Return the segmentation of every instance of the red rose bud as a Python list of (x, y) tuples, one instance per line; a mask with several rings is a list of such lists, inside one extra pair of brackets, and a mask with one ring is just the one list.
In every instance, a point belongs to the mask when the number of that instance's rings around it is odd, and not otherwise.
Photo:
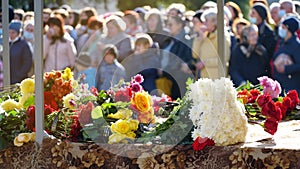
[(272, 101), (272, 99), (270, 95), (267, 95), (266, 94), (258, 96), (257, 101), (258, 105), (261, 107), (262, 107), (267, 103)]
[(286, 115), (287, 109), (288, 108), (284, 106), (283, 103), (277, 101), (275, 104), (279, 109), (280, 107), (281, 113), (281, 119), (283, 119)]
[(264, 130), (272, 135), (274, 135), (276, 133), (278, 126), (278, 121), (276, 119), (272, 118), (267, 118), (267, 119), (264, 124)]
[(206, 137), (206, 138), (197, 137), (197, 139), (193, 142), (192, 146), (195, 151), (199, 151), (204, 149), (204, 147), (209, 146), (214, 146), (215, 144), (213, 140)]

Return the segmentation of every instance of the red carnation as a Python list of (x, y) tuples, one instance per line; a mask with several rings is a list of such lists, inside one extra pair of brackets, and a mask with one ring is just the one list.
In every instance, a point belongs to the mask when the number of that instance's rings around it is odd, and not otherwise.
[(250, 96), (251, 94), (250, 98), (249, 98), (247, 103), (254, 103), (259, 95), (260, 95), (260, 91), (256, 89), (251, 89), (250, 92)]
[(213, 140), (206, 137), (205, 138), (197, 137), (197, 139), (193, 142), (192, 146), (195, 151), (199, 151), (203, 149), (205, 148), (203, 147), (210, 146), (214, 146), (215, 144)]
[(125, 87), (127, 88), (123, 88), (116, 92), (115, 96), (115, 100), (116, 102), (120, 101), (124, 102), (128, 102), (130, 101), (132, 96), (132, 92), (130, 87)]
[(299, 102), (299, 99), (298, 94), (296, 90), (292, 90), (287, 93), (287, 97), (289, 97), (292, 101), (291, 108), (292, 110), (296, 108), (296, 106)]
[(286, 113), (288, 108), (286, 106), (285, 107), (283, 103), (277, 101), (275, 104), (276, 106), (280, 108), (282, 117), (282, 120), (286, 115)]
[(267, 119), (264, 124), (264, 130), (272, 135), (274, 135), (276, 133), (278, 125), (278, 121), (276, 119), (272, 118), (267, 118)]
[(274, 113), (271, 113), (276, 111), (276, 107), (273, 101), (271, 101), (266, 103), (263, 105), (263, 106), (261, 111), (264, 116), (270, 116), (272, 114)]
[(257, 102), (260, 107), (263, 107), (265, 104), (271, 102), (269, 101), (273, 101), (272, 100), (271, 96), (267, 94), (265, 94), (258, 96), (257, 101)]

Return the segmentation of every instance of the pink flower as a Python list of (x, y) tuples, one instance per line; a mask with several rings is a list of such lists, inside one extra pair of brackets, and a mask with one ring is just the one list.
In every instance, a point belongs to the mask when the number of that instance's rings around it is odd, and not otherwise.
[(259, 77), (258, 79), (260, 83), (263, 87), (264, 88), (263, 91), (264, 94), (268, 94), (273, 98), (277, 98), (281, 92), (281, 87), (279, 83), (275, 79), (275, 81), (270, 78), (269, 78), (266, 76), (261, 76), (263, 77)]
[(132, 91), (134, 92), (138, 92), (142, 90), (142, 86), (138, 83), (132, 83), (131, 86)]
[(143, 82), (144, 80), (143, 76), (140, 74), (136, 74), (138, 75), (135, 75), (133, 79), (135, 83), (136, 82), (139, 83), (139, 84)]

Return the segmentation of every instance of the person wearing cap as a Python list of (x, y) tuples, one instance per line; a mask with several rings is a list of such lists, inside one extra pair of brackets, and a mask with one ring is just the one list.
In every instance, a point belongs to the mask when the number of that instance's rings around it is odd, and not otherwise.
[(125, 79), (126, 75), (126, 72), (124, 67), (117, 60), (119, 53), (115, 45), (109, 44), (104, 46), (103, 55), (104, 57), (102, 61), (99, 65), (97, 69), (96, 78), (96, 86), (99, 91), (102, 90), (107, 90), (111, 87), (117, 84), (121, 79)]
[(97, 69), (96, 68), (91, 66), (92, 62), (88, 52), (81, 52), (75, 62), (75, 71), (76, 69), (75, 77), (79, 78), (80, 82), (79, 80), (80, 83), (88, 84), (89, 88), (97, 86), (96, 85), (96, 79), (95, 81), (96, 73)]
[(11, 80), (10, 84), (13, 84), (21, 82), (23, 80), (28, 77), (27, 74), (29, 71), (32, 65), (32, 54), (28, 45), (27, 42), (20, 38), (21, 30), (22, 25), (20, 21), (12, 21), (9, 25), (9, 34), (10, 54), (10, 80)]
[(277, 52), (275, 53), (273, 58), (275, 67), (274, 72), (274, 77), (281, 85), (283, 92), (287, 92), (294, 89), (300, 92), (300, 55), (299, 57), (300, 51), (300, 42), (295, 32), (299, 29), (299, 19), (295, 16), (287, 16), (282, 22), (278, 30), (278, 35), (282, 38), (282, 42)]
[(276, 44), (276, 36), (274, 32), (270, 26), (267, 22), (267, 19), (270, 14), (267, 7), (262, 3), (258, 2), (253, 4), (251, 11), (249, 20), (252, 24), (256, 24), (258, 26), (259, 32), (259, 36), (258, 43), (262, 44), (266, 49), (268, 53), (268, 57), (269, 61), (271, 60), (275, 50)]

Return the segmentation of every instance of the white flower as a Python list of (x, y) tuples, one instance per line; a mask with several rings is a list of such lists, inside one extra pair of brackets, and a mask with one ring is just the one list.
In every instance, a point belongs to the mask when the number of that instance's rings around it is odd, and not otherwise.
[(195, 127), (192, 136), (194, 140), (199, 136), (203, 137), (207, 137), (213, 139), (216, 145), (227, 145), (245, 141), (247, 130), (247, 119), (245, 115), (245, 110), (242, 104), (237, 101), (236, 97), (237, 93), (234, 87), (232, 82), (227, 78), (223, 78), (214, 80), (208, 79), (200, 79), (194, 83), (190, 85), (191, 91), (188, 98), (194, 102), (190, 110), (189, 116), (193, 123)]

